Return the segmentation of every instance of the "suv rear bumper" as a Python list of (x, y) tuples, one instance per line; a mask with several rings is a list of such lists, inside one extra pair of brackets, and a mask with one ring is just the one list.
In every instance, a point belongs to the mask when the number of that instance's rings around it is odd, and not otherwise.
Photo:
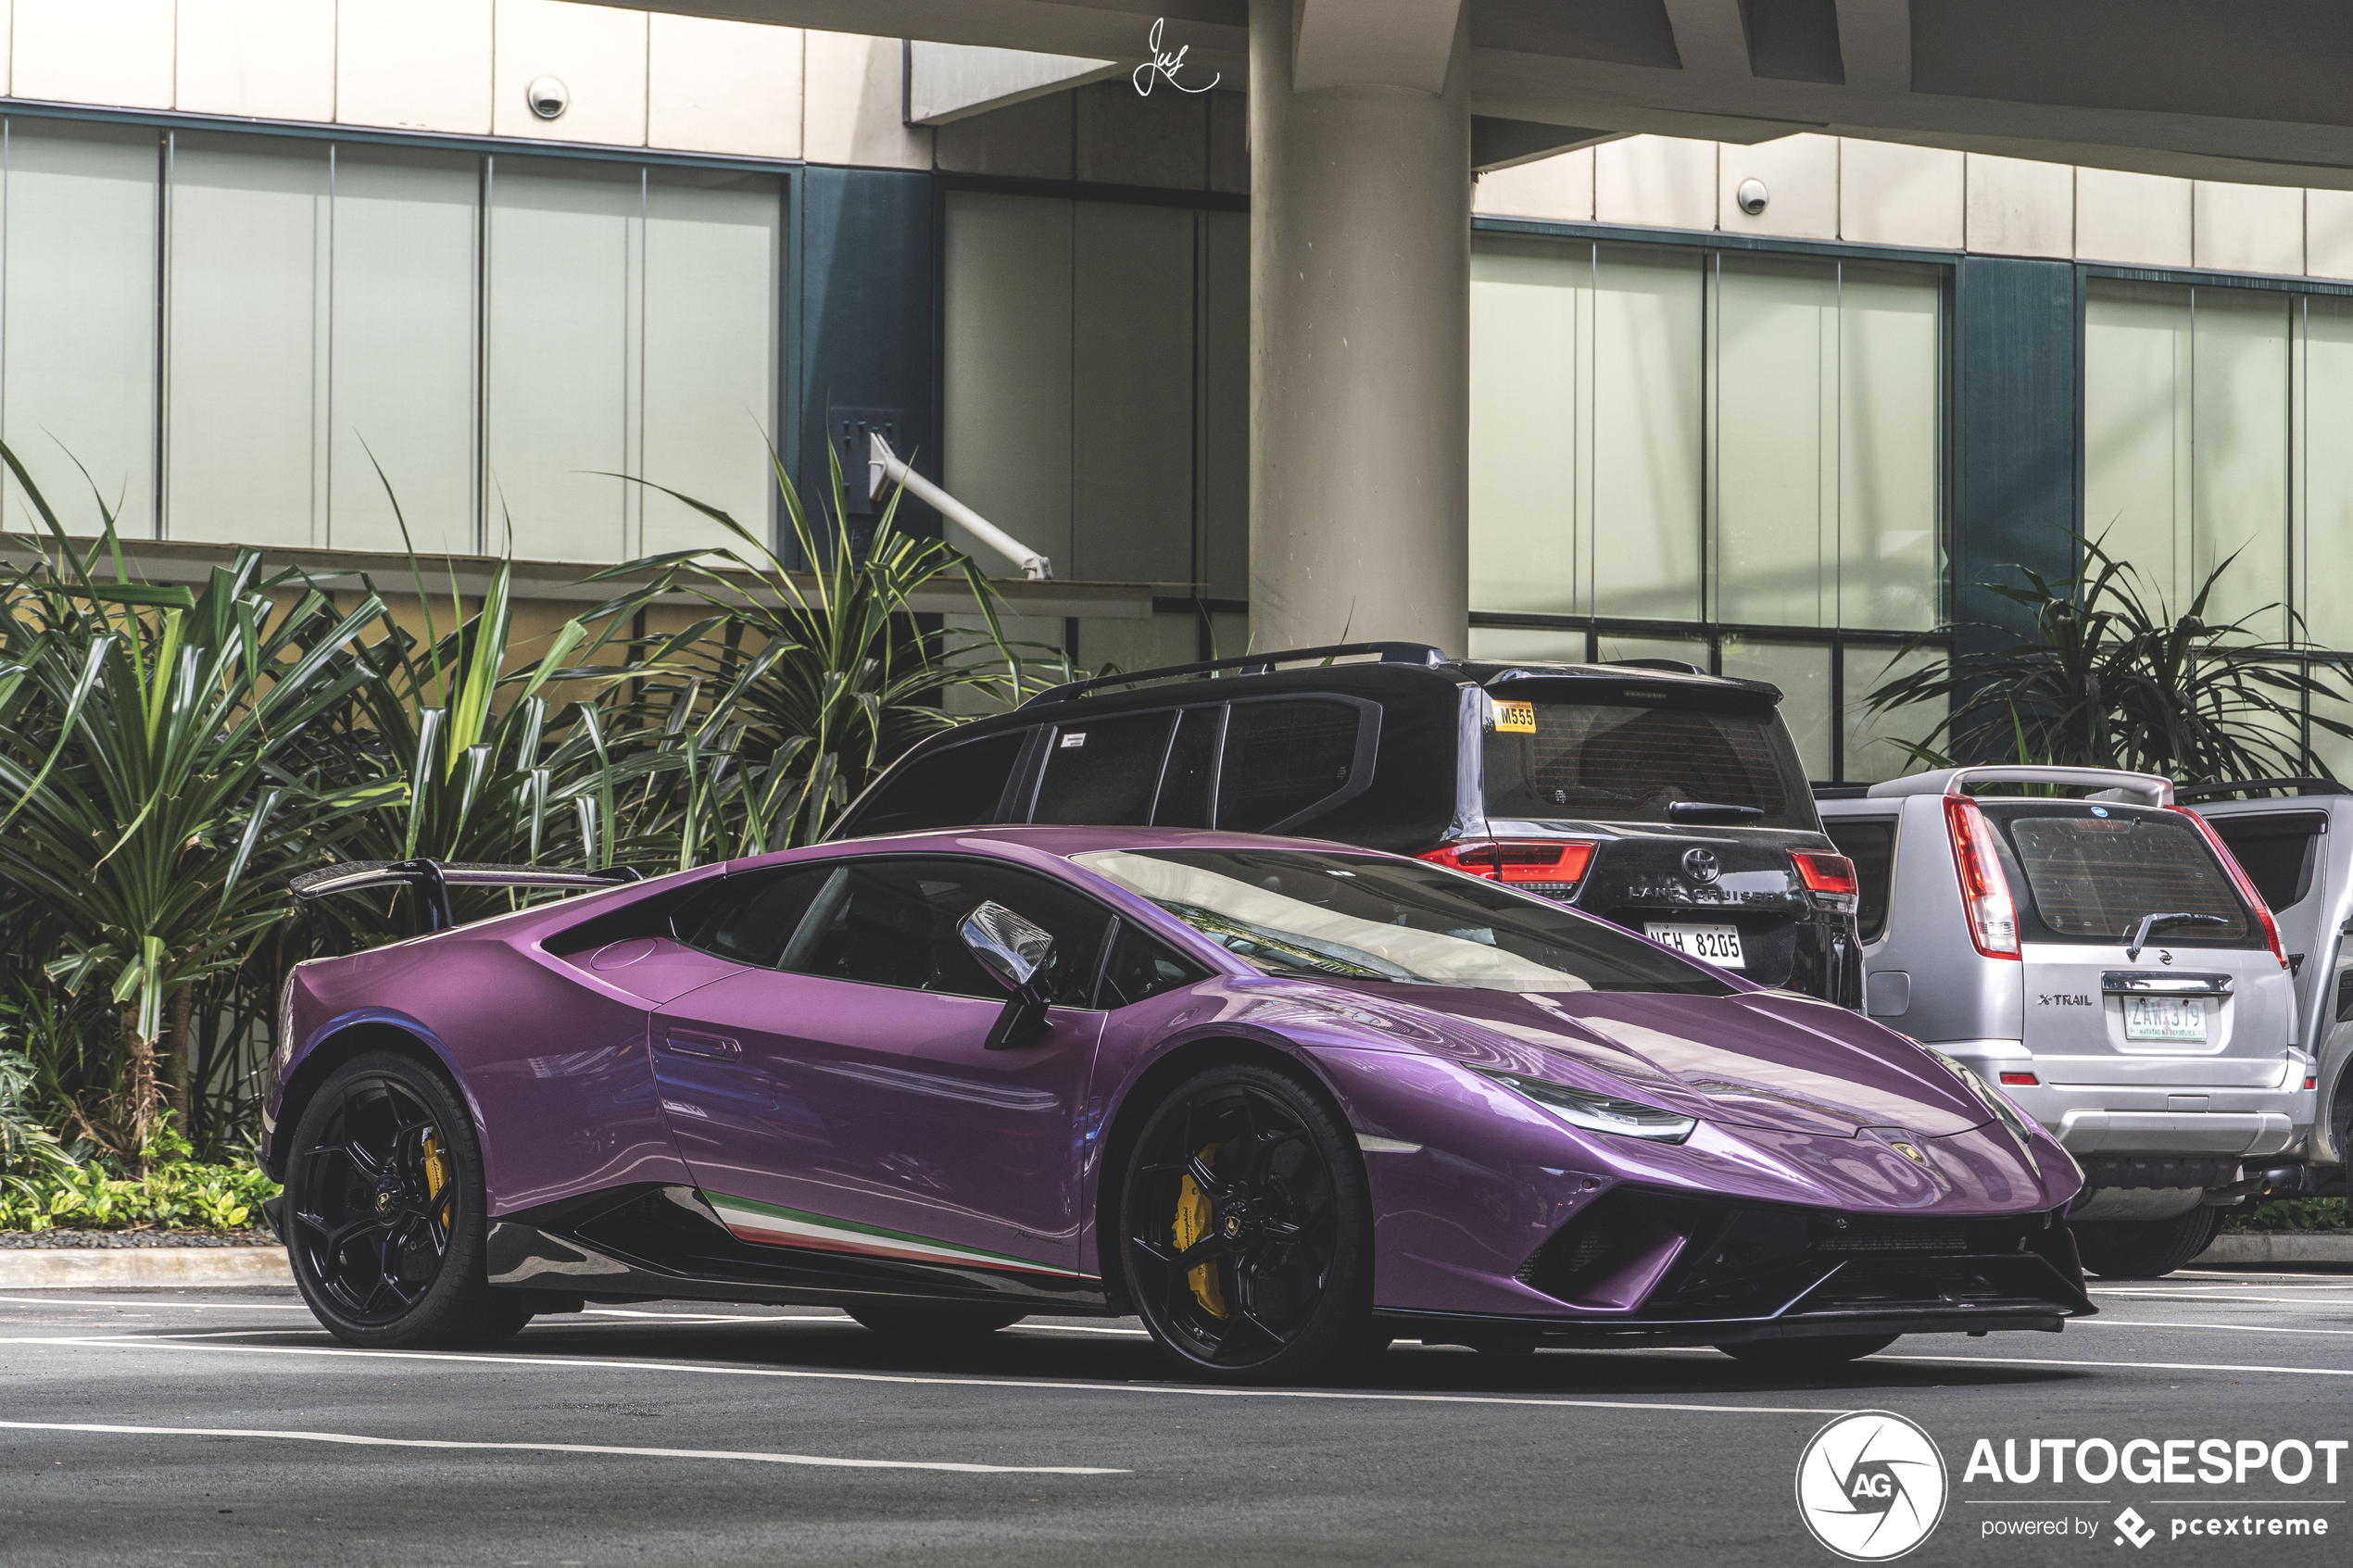
[(2204, 1154), (2259, 1158), (2304, 1147), (2316, 1115), (2317, 1095), (2300, 1085), (2264, 1088), (2208, 1085), (2050, 1084), (2042, 1059), (2020, 1051), (2014, 1041), (1972, 1041), (1960, 1045), (1941, 1043), (1937, 1048), (1967, 1063), (1997, 1086), (2002, 1073), (2032, 1072), (2042, 1081), (2033, 1085), (2000, 1085), (2013, 1103), (2076, 1155), (2124, 1152)]

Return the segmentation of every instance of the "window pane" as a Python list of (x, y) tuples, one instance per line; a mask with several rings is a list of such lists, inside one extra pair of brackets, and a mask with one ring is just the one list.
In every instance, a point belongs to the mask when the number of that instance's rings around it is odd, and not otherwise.
[(1053, 935), (1055, 947), (1038, 979), (1057, 1006), (1086, 1006), (1110, 915), (1101, 907), (1057, 883), (975, 859), (863, 861), (850, 865), (841, 884), (827, 889), (808, 936), (797, 942), (787, 968), (822, 977), (1001, 1000), (1008, 994), (973, 958), (957, 933), (962, 922), (982, 901), (997, 901)]
[(1249, 594), (1249, 220), (1243, 213), (1203, 214), (1205, 270), (1202, 383), (1202, 545), (1208, 596), (1240, 600)]
[(2003, 829), (2032, 896), (2030, 909), (2056, 940), (2112, 944), (2147, 913), (2174, 911), (2211, 915), (2227, 923), (2209, 927), (2183, 925), (2163, 931), (2165, 944), (2193, 947), (2242, 942), (2252, 931), (2243, 906), (2197, 831), (2176, 816), (2167, 819), (2114, 807), (2098, 818), (2082, 809), (1988, 806), (1986, 814)]
[(1932, 270), (1846, 262), (1840, 269), (1838, 619), (1843, 626), (1925, 631), (1938, 624), (1944, 567), (1941, 527), (1939, 440), (1941, 421), (1941, 276)]
[(1075, 205), (1072, 315), (1073, 578), (1180, 585), (1193, 582), (1194, 409), (1194, 214), (1180, 208), (1088, 202)]
[(728, 876), (701, 894), (680, 911), (673, 926), (685, 942), (707, 952), (753, 965), (774, 965), (827, 880), (838, 872), (833, 868), (820, 867)]
[(1794, 743), (1807, 780), (1827, 780), (1831, 777), (1831, 715), (1829, 649), (1820, 646), (1772, 642), (1729, 636), (1722, 641), (1720, 672), (1729, 677), (1770, 682), (1783, 692), (1778, 710)]
[(2329, 830), (2327, 813), (2315, 811), (2213, 817), (2208, 820), (2274, 913), (2284, 911), (2301, 902), (2312, 890), (2321, 837)]
[(488, 486), (484, 543), (493, 554), (504, 547), (510, 523), (517, 558), (610, 562), (624, 558), (633, 486), (608, 475), (631, 472), (630, 420), (643, 180), (635, 167), (501, 157), (493, 159), (489, 242), (489, 343), (485, 445)]
[(1346, 785), (1353, 769), (1361, 715), (1356, 708), (1340, 702), (1310, 700), (1237, 703), (1231, 708), (1218, 799), (1218, 827), (1257, 833), (1293, 817)]
[(1589, 639), (1583, 630), (1473, 627), (1468, 633), (1468, 655), (1472, 659), (1499, 661), (1524, 660), (1553, 662), (1587, 662)]
[(392, 502), (396, 497), (416, 548), (425, 554), (478, 551), (475, 433), (480, 157), (352, 144), (335, 147), (333, 238), (330, 544), (336, 547), (394, 551), (404, 547)]
[(1484, 740), (1485, 807), (1490, 818), (1526, 821), (1567, 816), (1604, 821), (1670, 822), (1672, 806), (1692, 802), (1755, 809), (1763, 815), (1753, 826), (1810, 828), (1810, 797), (1769, 709), (1703, 709), (1667, 701), (1646, 707), (1630, 697), (1615, 703), (1534, 701), (1532, 733), (1491, 732)]
[(329, 148), (310, 142), (182, 134), (172, 152), (167, 533), (176, 539), (279, 545), (312, 545), (322, 519), (326, 474), (321, 430), (327, 367), (324, 277), (328, 242)]
[(1713, 476), (1717, 614), (1726, 621), (1821, 626), (1834, 616), (1835, 579), (1829, 563), (1836, 511), (1838, 294), (1835, 263), (1724, 254), (1717, 290), (1716, 382), (1709, 402), (1716, 425)]
[(1178, 957), (1155, 939), (1123, 922), (1104, 973), (1097, 1006), (1109, 1010), (1129, 1006), (1173, 988), (1206, 978), (1206, 972), (1190, 960)]
[[(775, 178), (665, 169), (648, 170), (646, 199), (644, 478), (727, 512), (758, 538), (771, 539), (774, 485), (767, 442), (781, 435), (775, 413), (782, 256), (782, 196)], [(667, 495), (643, 490), (641, 554), (739, 543), (723, 528)]]
[[(1072, 202), (952, 191), (946, 199), (943, 395), (945, 489), (1057, 563), (1072, 558)], [(1011, 564), (950, 524), (947, 536), (957, 547), (973, 551), (987, 571), (1017, 575)]]
[[(156, 527), (154, 491), (158, 135), (152, 130), (13, 119), (7, 122), (5, 368), (0, 375), (0, 431), (65, 522), (77, 532), (98, 532), (89, 498), (93, 486), (130, 537), (152, 537)], [(19, 496), (11, 527), (35, 526)]]
[(1601, 662), (1613, 663), (1642, 659), (1664, 659), (1690, 665), (1704, 672), (1711, 667), (1707, 642), (1700, 639), (1650, 638), (1604, 634), (1598, 640), (1598, 658)]
[(2190, 500), (2190, 292), (2187, 288), (2094, 279), (2087, 285), (2084, 371), (2084, 533), (2112, 556), (2135, 566), (2141, 584), (2171, 596), (2186, 575)]
[(1702, 420), (1702, 268), (1700, 258), (1605, 245), (1599, 248), (1593, 318), (1592, 538), (1596, 615), (1688, 621), (1701, 618)]
[(1592, 281), (1592, 245), (1481, 236), (1475, 238), (1471, 266), (1470, 548), (1471, 604), (1480, 609), (1576, 613), (1582, 609), (1576, 571), (1576, 386), (1579, 371), (1579, 318)]
[(1036, 822), (1139, 825), (1149, 822), (1175, 716), (1164, 711), (1065, 725), (1055, 734), (1031, 820)]
[(1205, 828), (1211, 826), (1210, 790), (1219, 727), (1225, 712), (1222, 707), (1187, 709), (1180, 716), (1152, 821), (1158, 826)]
[[(1922, 766), (1894, 743), (1924, 743), (1945, 711), (1943, 704), (1913, 704), (1874, 712), (1867, 702), (1874, 689), (1922, 668), (1942, 667), (1946, 657), (1941, 649), (1922, 648), (1901, 658), (1899, 647), (1859, 644), (1845, 646), (1843, 681), (1845, 734), (1843, 779), (1857, 782), (1879, 782), (1917, 771)], [(1950, 746), (1949, 738), (1938, 736), (1939, 746)]]
[(854, 836), (965, 825), (991, 821), (1029, 732), (1016, 731), (951, 746), (912, 763), (878, 787), (846, 828)]
[(2339, 586), (2353, 581), (2353, 444), (2340, 433), (2353, 429), (2353, 299), (2316, 295), (2304, 300), (2308, 315), (2300, 390), (2302, 439), (2297, 445), (2302, 467), (2301, 536), (2303, 545), (2302, 603), (2306, 635), (2324, 647), (2353, 649), (2353, 596)]
[(1891, 889), (1894, 840), (1894, 820), (1866, 820), (1826, 816), (1823, 826), (1834, 844), (1855, 864), (1858, 896), (1856, 917), (1859, 935), (1864, 942), (1877, 941), (1885, 930)]
[[(2209, 622), (2235, 621), (2286, 598), (2289, 295), (2270, 291), (2200, 288), (2195, 297), (2194, 498), (2196, 527), (2191, 555), (2193, 576), (2179, 586), (2178, 614), (2205, 576), (2235, 554), (2207, 609)], [(2277, 639), (2287, 633), (2282, 613), (2272, 608), (2249, 625), (2259, 635)]]

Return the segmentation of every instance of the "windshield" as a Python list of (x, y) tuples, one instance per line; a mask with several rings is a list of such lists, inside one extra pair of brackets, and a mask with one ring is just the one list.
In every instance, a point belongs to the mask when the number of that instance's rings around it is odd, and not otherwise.
[(1759, 814), (1743, 825), (1818, 831), (1806, 775), (1775, 709), (1726, 711), (1625, 699), (1608, 702), (1500, 702), (1497, 727), (1485, 737), (1485, 806), (1490, 819), (1577, 818), (1589, 820), (1668, 822), (1672, 804), (1690, 802), (1753, 809)]
[(2183, 912), (2213, 917), (2220, 924), (2184, 923), (2158, 928), (2157, 937), (2166, 947), (2266, 947), (2266, 939), (2248, 916), (2227, 874), (2193, 824), (2172, 811), (2067, 801), (2022, 805), (1984, 801), (1981, 807), (2005, 835), (2007, 859), (2022, 875), (2029, 897), (2024, 902), (2026, 940), (2115, 946), (2147, 914)]
[(1267, 974), (1290, 977), (1421, 983), (1525, 992), (1629, 991), (1724, 996), (1735, 988), (1701, 969), (1603, 922), (1465, 874), (1416, 862), (1303, 850), (1171, 849), (1091, 852), (1073, 857), (1076, 863), (1162, 908)]

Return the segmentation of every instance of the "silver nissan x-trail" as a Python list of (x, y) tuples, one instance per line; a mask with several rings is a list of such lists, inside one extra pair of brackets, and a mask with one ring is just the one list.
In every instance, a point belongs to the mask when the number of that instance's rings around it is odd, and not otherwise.
[(1818, 803), (1828, 833), (1857, 868), (1867, 1012), (1976, 1069), (2061, 1141), (2085, 1170), (2086, 1190), (2070, 1217), (2086, 1267), (2110, 1276), (2152, 1277), (2182, 1265), (2210, 1242), (2221, 1208), (2260, 1187), (2263, 1158), (2301, 1147), (2314, 1117), (2309, 1058), (2296, 1045), (2294, 981), (2272, 917), (2253, 884), (2202, 818), (2173, 805), (2171, 783), (2155, 775), (2069, 768), (1985, 767), (1919, 774)]

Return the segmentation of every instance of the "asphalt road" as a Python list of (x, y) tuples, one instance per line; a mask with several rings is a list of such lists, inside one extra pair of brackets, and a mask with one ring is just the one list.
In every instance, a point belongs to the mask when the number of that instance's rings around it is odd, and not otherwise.
[[(1842, 1411), (1899, 1411), (1934, 1437), (1950, 1475), (1943, 1523), (1906, 1562), (2343, 1562), (2353, 1532), (2353, 1449), (2289, 1486), (2257, 1453), (2246, 1481), (2201, 1482), (2196, 1447), (2179, 1449), (2174, 1483), (2052, 1481), (2045, 1439), (2259, 1441), (2293, 1474), (2293, 1443), (2353, 1438), (2353, 1276), (2196, 1272), (2094, 1293), (2104, 1312), (2058, 1335), (1909, 1339), (1829, 1379), (1765, 1377), (1712, 1351), (1549, 1352), (1511, 1360), (1401, 1345), (1343, 1386), (1234, 1393), (1176, 1383), (1134, 1323), (1032, 1321), (975, 1347), (929, 1352), (882, 1340), (828, 1311), (664, 1304), (541, 1320), (496, 1354), (367, 1353), (334, 1346), (288, 1290), (0, 1292), (0, 1562), (46, 1563), (529, 1564), (686, 1563), (1225, 1564), (1833, 1563), (1799, 1520), (1793, 1476), (1807, 1438)], [(1967, 1472), (1978, 1438), (2045, 1461), (2032, 1483)], [(2258, 1536), (2272, 1518), (2328, 1523), (2327, 1537)], [(2145, 1522), (2132, 1546), (2111, 1522), (2128, 1506)]]

